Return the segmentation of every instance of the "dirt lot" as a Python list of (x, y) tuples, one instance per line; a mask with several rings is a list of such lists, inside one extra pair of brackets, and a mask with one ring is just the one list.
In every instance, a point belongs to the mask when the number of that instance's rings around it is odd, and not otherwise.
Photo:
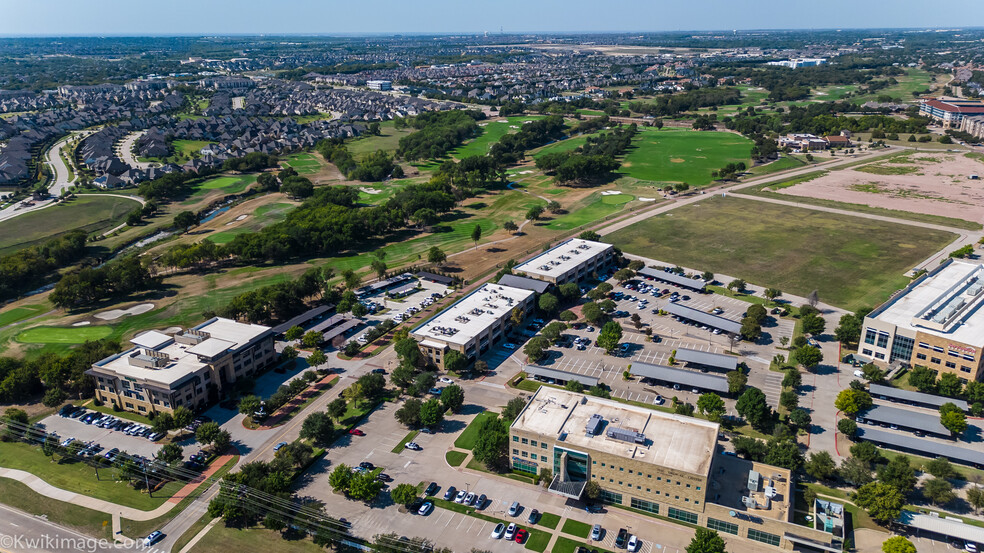
[(984, 161), (975, 155), (950, 152), (933, 153), (919, 152), (895, 157), (885, 161), (832, 172), (819, 178), (776, 191), (786, 194), (862, 204), (890, 209), (961, 218), (977, 222), (984, 221), (984, 180), (970, 180), (971, 175), (984, 175)]

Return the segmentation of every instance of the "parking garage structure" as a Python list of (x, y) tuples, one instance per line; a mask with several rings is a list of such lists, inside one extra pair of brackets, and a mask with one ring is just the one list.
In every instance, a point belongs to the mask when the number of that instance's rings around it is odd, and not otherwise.
[(729, 394), (728, 382), (726, 377), (666, 366), (641, 362), (633, 362), (629, 368), (629, 372), (634, 376), (650, 379), (671, 385), (675, 384), (686, 389), (696, 389), (700, 391), (709, 391), (721, 394)]
[(667, 303), (666, 306), (661, 308), (668, 313), (693, 322), (702, 324), (712, 328), (715, 328), (727, 333), (738, 335), (741, 331), (741, 323), (709, 313), (675, 303)]
[(948, 438), (952, 435), (940, 422), (938, 414), (928, 414), (895, 407), (880, 405), (875, 405), (863, 413), (859, 414), (857, 420), (859, 424), (873, 423), (892, 426), (909, 431), (916, 431)]

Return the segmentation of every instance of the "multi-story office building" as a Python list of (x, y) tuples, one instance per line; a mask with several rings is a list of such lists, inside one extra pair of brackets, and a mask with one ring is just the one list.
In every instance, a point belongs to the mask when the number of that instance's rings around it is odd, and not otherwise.
[(920, 107), (920, 114), (929, 117), (938, 122), (945, 128), (959, 129), (964, 118), (969, 116), (984, 115), (984, 102), (979, 101), (961, 100), (939, 100), (931, 99), (923, 102)]
[(614, 259), (614, 247), (609, 244), (575, 238), (568, 240), (533, 258), (513, 268), (514, 273), (559, 285), (571, 282), (576, 282), (588, 278), (595, 272), (601, 273)]
[(859, 347), (859, 355), (880, 364), (889, 364), (896, 362), (925, 366), (943, 373), (954, 373), (964, 381), (981, 380), (984, 340), (984, 312), (980, 309), (984, 301), (984, 264), (950, 260), (915, 280), (885, 303), (865, 317)]
[(273, 342), (274, 334), (269, 327), (242, 323), (222, 318), (214, 318), (193, 328), (170, 335), (155, 331), (146, 332), (132, 339), (130, 349), (96, 362), (86, 373), (95, 379), (95, 397), (105, 403), (143, 414), (172, 411), (176, 407), (198, 408), (218, 399), (226, 387), (273, 364), (277, 358)]
[(370, 90), (385, 91), (392, 90), (392, 82), (388, 80), (367, 80), (367, 85)]
[(717, 444), (719, 425), (708, 421), (542, 386), (510, 426), (508, 451), (511, 468), (533, 475), (549, 470), (552, 478), (548, 491), (568, 498), (580, 500), (589, 481), (599, 484), (601, 500), (780, 547), (791, 549), (798, 544), (833, 551), (835, 535), (792, 523), (793, 485), (790, 470), (748, 461), (720, 452)]
[(472, 361), (504, 338), (513, 312), (518, 309), (524, 318), (533, 305), (534, 291), (487, 283), (418, 326), (411, 331), (412, 337), (418, 341), (420, 350), (427, 360), (440, 368), (444, 367), (445, 354), (451, 350), (459, 352)]

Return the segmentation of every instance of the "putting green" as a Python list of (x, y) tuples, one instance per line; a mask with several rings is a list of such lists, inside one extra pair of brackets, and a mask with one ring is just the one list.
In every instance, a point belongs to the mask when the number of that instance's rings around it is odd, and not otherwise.
[(99, 325), (95, 326), (67, 327), (57, 327), (43, 326), (31, 328), (17, 335), (16, 340), (23, 343), (62, 344), (79, 344), (91, 340), (97, 340), (109, 336), (112, 332), (112, 327), (107, 325)]

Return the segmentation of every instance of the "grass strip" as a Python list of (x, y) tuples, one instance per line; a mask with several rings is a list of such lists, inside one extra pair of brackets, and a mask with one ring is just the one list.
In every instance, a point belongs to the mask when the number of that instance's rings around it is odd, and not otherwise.
[(583, 522), (572, 519), (565, 520), (565, 522), (561, 530), (564, 533), (576, 536), (586, 540), (590, 533), (591, 525)]
[(419, 430), (413, 430), (408, 433), (391, 451), (393, 453), (400, 454), (405, 448), (405, 444), (410, 442), (419, 434)]

